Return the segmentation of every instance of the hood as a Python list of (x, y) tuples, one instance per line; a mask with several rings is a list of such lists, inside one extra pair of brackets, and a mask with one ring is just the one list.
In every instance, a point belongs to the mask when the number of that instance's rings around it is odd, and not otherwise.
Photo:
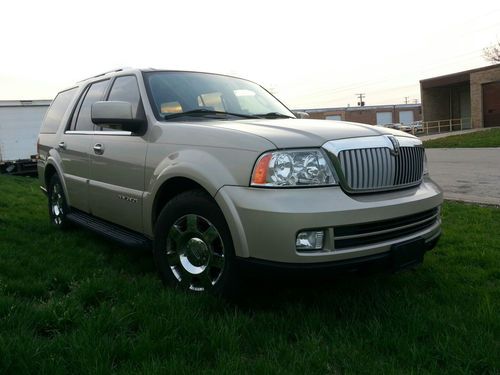
[(330, 140), (359, 137), (383, 135), (396, 135), (410, 137), (414, 137), (406, 133), (392, 129), (389, 129), (377, 126), (339, 121), (327, 120), (301, 119), (252, 119), (250, 120), (224, 121), (210, 123), (213, 126), (253, 134), (265, 138), (276, 145), (279, 148), (291, 148), (318, 147)]

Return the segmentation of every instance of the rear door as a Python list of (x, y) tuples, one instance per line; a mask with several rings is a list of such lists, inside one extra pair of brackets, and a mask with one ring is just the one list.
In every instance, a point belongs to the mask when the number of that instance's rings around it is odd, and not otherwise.
[(90, 165), (89, 155), (91, 148), (91, 144), (94, 125), (91, 120), (90, 114), (91, 106), (93, 103), (102, 99), (109, 84), (109, 79), (92, 83), (84, 92), (75, 108), (69, 127), (64, 133), (61, 138), (58, 146), (58, 150), (61, 157), (62, 163), (61, 163), (67, 188), (68, 198), (71, 206), (86, 212), (90, 212), (90, 207), (88, 201), (88, 185), (90, 176), (89, 163)]
[[(147, 147), (145, 135), (139, 135), (114, 127), (96, 126), (92, 141), (90, 159), (90, 176), (89, 195), (92, 214), (96, 216), (139, 232), (143, 230), (142, 213), (142, 208), (144, 188), (145, 162)], [(109, 101), (123, 101), (131, 103), (134, 112), (143, 111), (142, 103), (137, 82), (137, 78), (133, 75), (117, 77), (112, 84), (108, 97)]]

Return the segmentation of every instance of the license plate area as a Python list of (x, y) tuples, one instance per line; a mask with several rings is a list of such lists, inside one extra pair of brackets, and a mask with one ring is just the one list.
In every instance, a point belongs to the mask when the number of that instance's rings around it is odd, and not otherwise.
[(392, 266), (394, 271), (397, 271), (416, 267), (422, 263), (425, 251), (425, 241), (421, 238), (416, 239), (396, 244), (391, 247), (391, 252)]

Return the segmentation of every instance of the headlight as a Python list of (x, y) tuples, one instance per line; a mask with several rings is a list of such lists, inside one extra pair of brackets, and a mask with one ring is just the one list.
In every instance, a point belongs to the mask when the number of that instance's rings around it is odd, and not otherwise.
[(317, 186), (332, 185), (336, 184), (332, 168), (322, 152), (316, 148), (312, 150), (304, 150), (274, 151), (263, 154), (257, 161), (253, 171), (251, 182), (251, 186), (284, 187)]

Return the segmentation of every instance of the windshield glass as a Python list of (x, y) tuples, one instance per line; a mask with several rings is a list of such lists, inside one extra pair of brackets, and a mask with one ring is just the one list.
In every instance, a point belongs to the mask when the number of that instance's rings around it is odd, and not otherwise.
[(190, 72), (148, 72), (144, 74), (150, 97), (151, 106), (155, 112), (157, 119), (166, 119), (170, 116), (182, 121), (182, 116), (172, 116), (170, 115), (195, 111), (198, 116), (204, 113), (216, 112), (220, 115), (225, 113), (234, 115), (255, 116), (263, 116), (272, 114), (272, 118), (287, 117), (295, 117), (290, 111), (269, 93), (258, 85), (249, 81), (237, 78), (213, 74)]

